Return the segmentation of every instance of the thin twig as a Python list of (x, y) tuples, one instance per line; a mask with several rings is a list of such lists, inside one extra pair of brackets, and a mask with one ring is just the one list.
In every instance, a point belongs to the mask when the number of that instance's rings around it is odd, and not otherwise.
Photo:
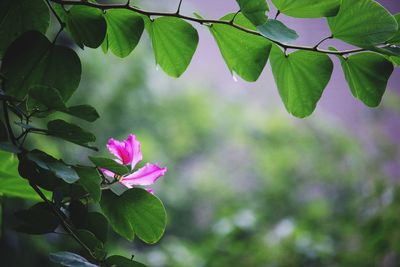
[(178, 6), (176, 13), (176, 14), (180, 14), (181, 7), (183, 0), (180, 0)]
[(333, 37), (333, 35), (329, 35), (331, 36), (328, 36), (324, 38), (315, 45), (314, 48), (316, 49), (324, 42), (329, 39), (332, 39)]

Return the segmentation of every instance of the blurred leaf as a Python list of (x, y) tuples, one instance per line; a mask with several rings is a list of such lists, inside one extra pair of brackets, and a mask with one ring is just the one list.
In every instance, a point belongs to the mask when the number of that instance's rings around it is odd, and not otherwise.
[(3, 82), (4, 89), (8, 95), (13, 96), (19, 99), (24, 99), (28, 92), (28, 89), (36, 85), (41, 85), (56, 88), (59, 92), (64, 102), (68, 100), (77, 88), (79, 84), (81, 76), (81, 65), (79, 57), (72, 49), (51, 43), (43, 34), (35, 31), (25, 32), (25, 33), (12, 43), (7, 50), (2, 63), (1, 71), (8, 78)]
[(179, 18), (171, 17), (160, 17), (157, 18), (149, 24), (151, 29), (149, 33), (151, 37), (154, 52), (156, 61), (167, 74), (173, 77), (180, 77), (187, 68), (190, 63), (194, 53), (197, 47), (199, 38), (196, 29), (189, 23)]
[(145, 267), (147, 266), (143, 264), (129, 259), (118, 255), (114, 255), (107, 258), (102, 266), (107, 267)]
[(72, 201), (71, 201), (68, 207), (69, 215), (69, 217), (73, 224), (77, 229), (81, 229), (85, 227), (87, 223), (88, 206), (84, 205), (80, 200), (74, 200)]
[(137, 14), (129, 10), (117, 9), (106, 10), (106, 13), (104, 14), (107, 24), (107, 32), (106, 37), (102, 45), (102, 47), (105, 52), (110, 49), (114, 55), (122, 58), (128, 56), (135, 48), (140, 40), (142, 34), (144, 29), (144, 22), (142, 18)]
[(80, 178), (78, 182), (80, 184), (87, 190), (92, 198), (95, 202), (99, 202), (101, 197), (101, 190), (100, 185), (102, 180), (97, 170), (96, 169), (91, 167), (77, 166), (78, 167), (74, 167), (75, 171), (76, 171)]
[(386, 89), (387, 83), (393, 71), (393, 64), (383, 56), (375, 53), (367, 52), (352, 55), (345, 59), (343, 57), (339, 57), (341, 61), (342, 67), (353, 96), (359, 99), (366, 105), (370, 107), (375, 107), (379, 105)]
[[(209, 28), (212, 34), (217, 43), (221, 53), (231, 73), (237, 73), (242, 78), (247, 81), (252, 82), (257, 80), (265, 66), (266, 62), (267, 62), (271, 47), (271, 43), (263, 37), (253, 35), (234, 28), (228, 25), (218, 24), (214, 24)], [(235, 23), (241, 26), (251, 29), (255, 29), (253, 25), (245, 18), (243, 14), (239, 13), (235, 19)], [(234, 14), (228, 14), (219, 20), (230, 20), (233, 18)]]
[(118, 175), (123, 175), (128, 173), (130, 171), (129, 170), (126, 166), (122, 165), (111, 159), (98, 157), (89, 157), (89, 158), (95, 166), (106, 169)]
[(308, 51), (296, 51), (286, 56), (280, 48), (274, 45), (271, 52), (271, 64), (274, 77), (281, 97), (288, 112), (297, 117), (302, 118), (310, 115), (314, 110), (324, 90), (330, 79), (333, 69), (333, 63), (327, 55)]
[(5, 125), (1, 119), (0, 121), (0, 142), (7, 142), (8, 140), (8, 134), (7, 129)]
[(54, 232), (57, 227), (59, 223), (58, 219), (50, 210), (47, 203), (42, 202), (36, 204), (30, 208), (26, 210), (16, 211), (15, 215), (21, 222), (22, 224), (16, 227), (16, 231), (25, 233), (30, 234), (42, 234)]
[(103, 192), (100, 204), (104, 214), (108, 219), (114, 230), (119, 234), (129, 240), (133, 240), (135, 234), (142, 240), (147, 243), (152, 244), (160, 240), (165, 230), (166, 224), (166, 213), (162, 202), (155, 196), (143, 189), (139, 188), (134, 188), (124, 192), (120, 197), (110, 191)]
[(66, 13), (65, 20), (66, 18), (66, 28), (76, 43), (82, 48), (85, 46), (92, 48), (96, 48), (100, 46), (105, 38), (106, 34), (107, 25), (105, 19), (101, 10), (95, 8), (84, 6), (72, 6)]
[(76, 106), (72, 106), (62, 111), (63, 112), (76, 117), (87, 121), (92, 122), (96, 121), (99, 117), (99, 115), (95, 108), (91, 106), (87, 105), (78, 105)]
[(394, 35), (398, 29), (398, 26), (395, 18), (382, 6), (378, 3), (372, 0), (343, 0), (339, 12), (337, 16), (328, 18), (328, 23), (334, 37), (353, 45), (363, 47), (373, 46), (384, 42)]
[(34, 200), (36, 201), (41, 199), (36, 193), (29, 185), (26, 180), (19, 176), (18, 171), (18, 159), (14, 154), (2, 151), (0, 151), (0, 163), (1, 161), (0, 170), (0, 195), (5, 195), (9, 197), (16, 197), (25, 199), (30, 200)]
[[(396, 33), (391, 38), (388, 42), (388, 43), (395, 44), (400, 44), (400, 27), (399, 27)], [(399, 13), (394, 16), (399, 26), (400, 26), (400, 13)]]
[(45, 170), (51, 171), (54, 175), (62, 179), (68, 183), (73, 183), (80, 179), (75, 170), (70, 166), (67, 165), (63, 162), (54, 158), (47, 154), (41, 151), (37, 150), (33, 150), (27, 154), (27, 158), (37, 164), (41, 168)]
[(268, 19), (266, 23), (257, 27), (257, 29), (262, 35), (271, 40), (284, 43), (292, 43), (299, 37), (297, 33), (293, 30), (289, 28), (280, 21), (272, 19)]
[(71, 267), (98, 267), (98, 266), (91, 263), (81, 256), (70, 252), (62, 251), (63, 252), (58, 252), (49, 254), (49, 258), (52, 262), (60, 264), (64, 266)]
[(90, 231), (82, 229), (79, 229), (75, 231), (75, 233), (79, 238), (92, 252), (96, 258), (97, 259), (101, 260), (101, 259), (105, 258), (106, 254), (103, 243), (92, 233)]
[(246, 18), (250, 21), (256, 26), (264, 24), (267, 22), (267, 18), (266, 13), (269, 9), (267, 2), (264, 0), (236, 0), (240, 7), (240, 10)]
[(0, 0), (0, 20), (1, 24), (0, 37), (0, 58), (1, 58), (8, 46), (19, 36), (26, 31), (31, 30), (35, 30), (44, 34), (49, 26), (50, 18), (49, 10), (43, 0)]
[(105, 243), (107, 241), (108, 237), (108, 222), (106, 218), (103, 214), (96, 212), (89, 212), (87, 216), (87, 224), (85, 228), (92, 232), (99, 240)]
[(37, 102), (43, 105), (47, 108), (51, 110), (55, 110), (64, 109), (66, 108), (65, 104), (59, 92), (56, 88), (54, 88), (47, 86), (38, 85), (31, 87), (29, 90), (29, 96), (33, 98)]
[(273, 3), (280, 12), (286, 15), (299, 18), (311, 18), (328, 17), (335, 16), (338, 12), (341, 4), (341, 0), (295, 0), (297, 1), (289, 0), (272, 0)]
[(95, 142), (96, 138), (92, 133), (85, 131), (80, 127), (74, 124), (69, 123), (58, 119), (48, 122), (47, 127), (49, 135), (51, 135), (65, 140), (85, 147), (96, 150), (97, 149), (88, 145), (88, 143)]

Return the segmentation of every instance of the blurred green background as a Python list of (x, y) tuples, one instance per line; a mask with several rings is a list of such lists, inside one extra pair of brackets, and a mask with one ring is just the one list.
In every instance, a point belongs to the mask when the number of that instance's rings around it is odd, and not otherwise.
[[(266, 104), (250, 91), (242, 92), (227, 89), (225, 84), (206, 82), (191, 82), (189, 77), (174, 81), (157, 70), (148, 45), (140, 45), (128, 59), (121, 60), (110, 55), (104, 56), (100, 50), (80, 51), (85, 79), (71, 102), (91, 104), (98, 109), (101, 119), (92, 124), (74, 121), (92, 131), (98, 138), (97, 145), (102, 148), (100, 153), (107, 155), (105, 144), (110, 137), (124, 139), (130, 133), (136, 134), (142, 145), (144, 160), (169, 167), (167, 175), (158, 181), (155, 187), (155, 194), (162, 199), (166, 207), (169, 220), (165, 236), (158, 245), (148, 246), (135, 239), (133, 244), (110, 235), (109, 251), (129, 257), (134, 254), (136, 259), (154, 267), (218, 267), (241, 266), (245, 267), (338, 266), (400, 266), (400, 190), (396, 184), (396, 174), (400, 160), (397, 145), (382, 125), (388, 117), (399, 119), (400, 98), (396, 93), (389, 91), (382, 106), (376, 110), (366, 110), (362, 120), (350, 126), (332, 114), (321, 111), (305, 120), (297, 120), (287, 114), (280, 102), (277, 106)], [(47, 259), (48, 252), (64, 250), (82, 253), (77, 245), (67, 237), (54, 234), (36, 237), (15, 233), (11, 229), (16, 222), (12, 215), (17, 209), (31, 205), (18, 199), (4, 198), (3, 203), (3, 218), (0, 254), (3, 266), (53, 266)], [(64, 157), (67, 162), (87, 163), (88, 152), (80, 147), (38, 136), (28, 139), (30, 147), (40, 147), (55, 156)]]

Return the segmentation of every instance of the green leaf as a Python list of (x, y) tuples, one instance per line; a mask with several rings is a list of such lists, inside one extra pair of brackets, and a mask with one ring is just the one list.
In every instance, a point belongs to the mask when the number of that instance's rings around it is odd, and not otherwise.
[[(212, 34), (217, 43), (221, 53), (231, 73), (237, 73), (242, 78), (247, 81), (252, 82), (256, 81), (259, 77), (267, 62), (271, 47), (271, 43), (269, 41), (262, 37), (250, 34), (234, 28), (228, 25), (218, 24), (214, 24), (209, 28)], [(245, 18), (243, 14), (239, 13), (235, 19), (235, 23), (244, 27), (251, 29), (256, 29), (249, 20)], [(234, 14), (228, 14), (219, 20), (230, 20), (233, 18)]]
[(126, 166), (122, 165), (111, 159), (98, 157), (89, 157), (89, 158), (94, 165), (100, 168), (103, 168), (108, 170), (118, 175), (123, 175), (128, 173), (130, 171), (129, 170)]
[(57, 227), (59, 223), (58, 218), (51, 212), (49, 207), (48, 207), (47, 203), (42, 202), (37, 204), (26, 210), (22, 210), (15, 213), (15, 215), (22, 223), (16, 227), (16, 231), (25, 233), (30, 234), (42, 234), (54, 232)]
[(396, 67), (400, 66), (400, 56), (390, 56), (389, 59)]
[(98, 113), (95, 108), (89, 105), (79, 105), (75, 106), (72, 106), (61, 112), (63, 112), (76, 117), (90, 122), (94, 122), (95, 121), (100, 117)]
[(264, 24), (257, 27), (257, 29), (262, 35), (271, 40), (283, 43), (292, 43), (299, 37), (297, 33), (293, 30), (289, 28), (280, 21), (272, 19), (268, 19), (268, 21)]
[(38, 31), (44, 34), (47, 30), (50, 20), (50, 16), (49, 11), (44, 1), (40, 0), (1, 0), (0, 3), (0, 58), (1, 58), (8, 46), (25, 31), (34, 30)]
[(166, 224), (166, 213), (162, 202), (155, 196), (143, 189), (138, 188), (134, 188), (124, 192), (120, 197), (109, 191), (103, 192), (100, 204), (104, 214), (108, 219), (114, 230), (119, 234), (129, 240), (133, 240), (135, 234), (142, 240), (147, 243), (152, 244), (158, 241), (162, 236), (165, 230)]
[(9, 197), (15, 197), (30, 200), (37, 201), (41, 199), (36, 193), (29, 185), (26, 180), (19, 176), (18, 171), (18, 160), (16, 156), (12, 153), (0, 151), (0, 163), (1, 161), (0, 170), (0, 195), (5, 195)]
[(28, 92), (29, 88), (38, 85), (56, 88), (59, 92), (64, 102), (69, 99), (79, 85), (81, 74), (81, 64), (79, 58), (72, 49), (51, 43), (45, 36), (38, 32), (31, 31), (25, 33), (11, 44), (6, 53), (2, 62), (1, 71), (7, 79), (3, 83), (4, 89), (8, 95), (13, 96), (19, 99), (24, 99)]
[(99, 202), (100, 201), (101, 193), (100, 185), (102, 180), (101, 179), (97, 170), (96, 169), (91, 167), (78, 166), (74, 168), (80, 178), (78, 182), (80, 184), (84, 187), (86, 191), (88, 191), (90, 195), (95, 202)]
[(393, 64), (383, 56), (375, 53), (367, 52), (352, 55), (345, 59), (343, 57), (339, 57), (341, 61), (342, 67), (347, 81), (354, 97), (361, 100), (366, 105), (370, 107), (375, 107), (379, 105), (381, 101), (389, 79), (394, 69)]
[[(397, 31), (388, 42), (392, 44), (400, 44), (400, 26)], [(394, 16), (398, 24), (399, 26), (400, 24), (400, 13), (399, 13)]]
[(93, 48), (96, 48), (100, 46), (105, 38), (106, 34), (107, 25), (101, 10), (95, 8), (84, 6), (72, 6), (68, 11), (65, 17), (66, 21), (66, 27), (71, 36), (78, 45), (82, 48), (85, 46)]
[(328, 18), (328, 23), (334, 37), (353, 45), (363, 47), (373, 46), (384, 42), (394, 35), (398, 29), (398, 25), (395, 18), (382, 6), (378, 3), (372, 0), (343, 0), (338, 14), (334, 17)]
[(89, 212), (87, 216), (87, 223), (85, 227), (87, 229), (93, 233), (99, 240), (105, 243), (107, 241), (108, 237), (108, 222), (106, 218), (103, 214), (96, 212)]
[(141, 16), (129, 10), (119, 9), (113, 9), (106, 11), (105, 16), (104, 14), (107, 24), (107, 32), (106, 37), (102, 45), (103, 50), (106, 51), (111, 50), (113, 54), (117, 56), (122, 58), (128, 56), (135, 48), (139, 42), (144, 29), (144, 22)]
[(324, 90), (330, 79), (333, 69), (333, 63), (327, 55), (309, 51), (297, 51), (286, 56), (280, 48), (274, 45), (271, 54), (271, 64), (274, 77), (281, 97), (288, 112), (297, 117), (302, 118), (310, 115), (315, 109), (317, 103), (321, 97)]
[(68, 123), (62, 120), (57, 120), (49, 121), (47, 125), (48, 134), (65, 140), (91, 149), (97, 150), (97, 149), (88, 145), (90, 142), (95, 142), (96, 138), (92, 133), (85, 131), (80, 127), (74, 124)]
[(7, 142), (8, 140), (8, 134), (7, 129), (4, 123), (0, 120), (0, 142)]
[(170, 17), (160, 17), (151, 22), (149, 32), (151, 39), (156, 61), (167, 74), (173, 77), (180, 77), (187, 68), (190, 63), (198, 44), (199, 37), (195, 28), (190, 24), (180, 18)]
[(396, 45), (391, 45), (389, 46), (378, 47), (374, 47), (368, 48), (372, 51), (378, 52), (378, 53), (391, 56), (400, 56), (400, 46)]
[(60, 160), (58, 160), (47, 154), (39, 150), (33, 150), (27, 154), (27, 158), (32, 161), (38, 166), (43, 169), (52, 172), (54, 175), (68, 183), (73, 183), (80, 179), (75, 170), (70, 166), (66, 165), (65, 163)]
[(106, 254), (103, 243), (92, 233), (90, 231), (82, 229), (79, 229), (75, 231), (75, 233), (79, 238), (92, 252), (92, 253), (95, 257), (95, 258), (100, 260), (105, 258)]
[(244, 16), (256, 26), (264, 24), (267, 22), (267, 18), (266, 13), (269, 9), (267, 2), (264, 0), (236, 0), (236, 1), (239, 5), (240, 9)]
[(286, 15), (299, 18), (312, 18), (329, 17), (334, 16), (338, 13), (341, 2), (341, 0), (322, 0), (324, 1), (318, 0), (272, 0), (273, 3), (277, 8), (280, 12)]
[(52, 262), (60, 264), (64, 266), (71, 267), (99, 267), (96, 265), (91, 263), (81, 256), (70, 252), (62, 251), (63, 252), (58, 252), (49, 254), (49, 258)]
[(29, 96), (35, 100), (37, 102), (43, 105), (47, 108), (51, 110), (57, 110), (62, 109), (60, 110), (66, 109), (65, 103), (64, 102), (58, 90), (54, 88), (47, 86), (39, 85), (38, 85), (31, 87), (29, 90)]
[(143, 264), (126, 258), (122, 256), (116, 255), (114, 255), (109, 257), (105, 260), (104, 265), (106, 267), (145, 267), (147, 266)]

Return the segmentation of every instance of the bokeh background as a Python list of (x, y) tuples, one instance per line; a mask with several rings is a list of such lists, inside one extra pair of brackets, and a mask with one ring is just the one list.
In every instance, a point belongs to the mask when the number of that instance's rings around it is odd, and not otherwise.
[[(332, 58), (336, 66), (332, 79), (313, 115), (301, 120), (294, 118), (286, 112), (277, 92), (269, 64), (258, 81), (254, 83), (235, 81), (225, 65), (214, 41), (206, 28), (195, 25), (200, 34), (200, 43), (189, 69), (180, 79), (172, 79), (158, 69), (146, 33), (137, 48), (128, 58), (120, 59), (97, 50), (77, 48), (83, 64), (83, 81), (72, 102), (90, 104), (98, 109), (101, 119), (92, 124), (68, 119), (90, 129), (98, 137), (97, 145), (102, 148), (101, 154), (108, 155), (104, 145), (110, 137), (124, 139), (130, 133), (135, 133), (141, 142), (145, 161), (156, 162), (169, 168), (167, 175), (156, 183), (155, 192), (164, 202), (168, 215), (168, 227), (161, 242), (152, 246), (141, 243), (138, 239), (130, 243), (110, 234), (109, 252), (128, 256), (134, 254), (136, 259), (154, 267), (221, 267), (238, 266), (242, 267), (349, 266), (356, 267), (373, 266), (400, 267), (400, 143), (400, 71), (395, 69), (381, 106), (376, 109), (367, 108), (351, 96), (336, 58)], [(31, 204), (12, 198), (3, 201), (3, 218), (0, 254), (4, 266), (53, 266), (47, 259), (47, 253), (62, 250), (81, 252), (79, 247), (66, 237), (50, 234), (44, 237), (33, 237), (11, 231), (13, 211)], [(300, 34), (299, 44), (312, 45), (330, 34), (325, 19), (299, 20), (281, 15), (281, 19)], [(85, 163), (90, 152), (79, 147), (39, 137), (30, 137), (29, 143), (31, 147), (39, 146), (55, 156), (64, 157), (67, 161)], [(217, 18), (238, 9), (234, 0), (184, 0), (182, 10), (187, 14), (197, 12), (206, 17)], [(166, 11), (175, 10), (178, 1), (144, 1), (132, 1), (141, 7)], [(400, 1), (386, 0), (380, 2), (394, 14), (400, 12)], [(324, 44), (345, 48), (345, 44), (335, 41)], [(61, 41), (68, 45), (68, 36), (64, 35)]]

